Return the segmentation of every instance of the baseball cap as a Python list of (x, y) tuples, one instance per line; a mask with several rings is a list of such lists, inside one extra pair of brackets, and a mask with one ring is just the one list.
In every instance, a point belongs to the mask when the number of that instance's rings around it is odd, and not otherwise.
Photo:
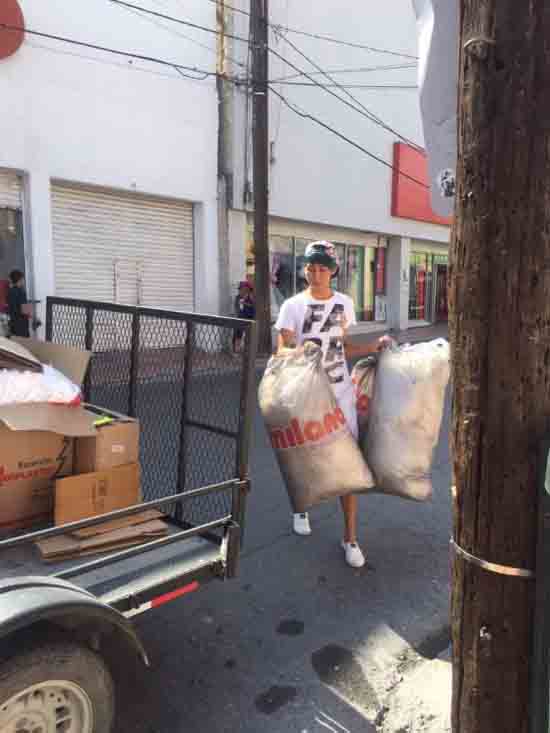
[(330, 242), (322, 240), (309, 243), (306, 248), (304, 256), (305, 262), (308, 264), (318, 264), (327, 267), (336, 273), (339, 268), (335, 246)]

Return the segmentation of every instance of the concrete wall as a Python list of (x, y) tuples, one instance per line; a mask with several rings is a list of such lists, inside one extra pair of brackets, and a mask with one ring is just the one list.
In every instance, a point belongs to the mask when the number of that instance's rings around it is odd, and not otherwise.
[[(31, 245), (35, 297), (42, 298), (54, 292), (54, 267), (51, 237), (49, 182), (52, 178), (188, 200), (198, 203), (195, 237), (196, 266), (196, 309), (211, 312), (218, 310), (217, 203), (217, 147), (218, 105), (215, 78), (195, 82), (181, 77), (173, 68), (117, 56), (28, 35), (18, 53), (0, 63), (0, 166), (24, 172), (27, 243)], [(29, 29), (159, 58), (215, 72), (216, 62), (216, 36), (149, 18), (110, 3), (79, 0), (19, 0)], [(153, 8), (213, 28), (216, 24), (214, 4), (198, 0), (182, 5), (174, 0), (156, 2)]]

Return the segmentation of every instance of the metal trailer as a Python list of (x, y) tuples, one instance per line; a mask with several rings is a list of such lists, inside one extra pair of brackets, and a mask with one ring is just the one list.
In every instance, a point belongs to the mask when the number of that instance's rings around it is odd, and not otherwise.
[[(0, 540), (0, 733), (51, 733), (106, 733), (112, 729), (115, 706), (115, 686), (110, 655), (123, 656), (126, 669), (138, 660), (148, 666), (148, 655), (129, 619), (196, 590), (212, 579), (229, 579), (236, 575), (244, 526), (246, 499), (250, 487), (248, 465), (250, 428), (254, 406), (256, 339), (256, 323), (242, 320), (62, 298), (48, 298), (46, 340), (86, 349), (93, 353), (84, 387), (85, 401), (139, 418), (143, 504), (59, 527), (43, 527), (29, 533), (19, 533)], [(161, 509), (169, 518), (169, 535), (126, 550), (50, 565), (42, 562), (33, 542), (139, 512), (146, 508)], [(242, 352), (237, 356), (231, 353), (234, 333), (244, 333)]]

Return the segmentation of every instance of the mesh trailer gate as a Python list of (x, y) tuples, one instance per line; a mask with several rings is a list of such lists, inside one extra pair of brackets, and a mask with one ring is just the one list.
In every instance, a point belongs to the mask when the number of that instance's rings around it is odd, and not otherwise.
[[(137, 417), (140, 422), (140, 456), (144, 503), (227, 482), (227, 490), (218, 490), (175, 503), (171, 508), (173, 518), (185, 527), (199, 527), (230, 515), (243, 530), (245, 497), (248, 489), (248, 459), (251, 417), (254, 405), (256, 341), (256, 325), (253, 321), (55, 297), (47, 299), (46, 339), (50, 341), (90, 351), (92, 356), (84, 387), (85, 400), (95, 405)], [(230, 349), (235, 332), (244, 332), (242, 353), (234, 355)]]

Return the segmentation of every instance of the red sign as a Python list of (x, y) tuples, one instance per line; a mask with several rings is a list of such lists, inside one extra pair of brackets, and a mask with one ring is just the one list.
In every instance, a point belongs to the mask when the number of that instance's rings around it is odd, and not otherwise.
[(17, 0), (0, 0), (0, 60), (8, 58), (18, 50), (24, 39), (24, 19), (22, 11)]
[(385, 266), (386, 258), (386, 252), (384, 248), (379, 247), (376, 251), (376, 263), (375, 292), (377, 295), (381, 295), (385, 294), (386, 286)]
[(392, 199), (392, 216), (437, 224), (450, 226), (452, 222), (451, 218), (440, 217), (433, 212), (430, 201), (430, 184), (427, 158), (425, 153), (403, 143), (395, 143), (394, 147)]

